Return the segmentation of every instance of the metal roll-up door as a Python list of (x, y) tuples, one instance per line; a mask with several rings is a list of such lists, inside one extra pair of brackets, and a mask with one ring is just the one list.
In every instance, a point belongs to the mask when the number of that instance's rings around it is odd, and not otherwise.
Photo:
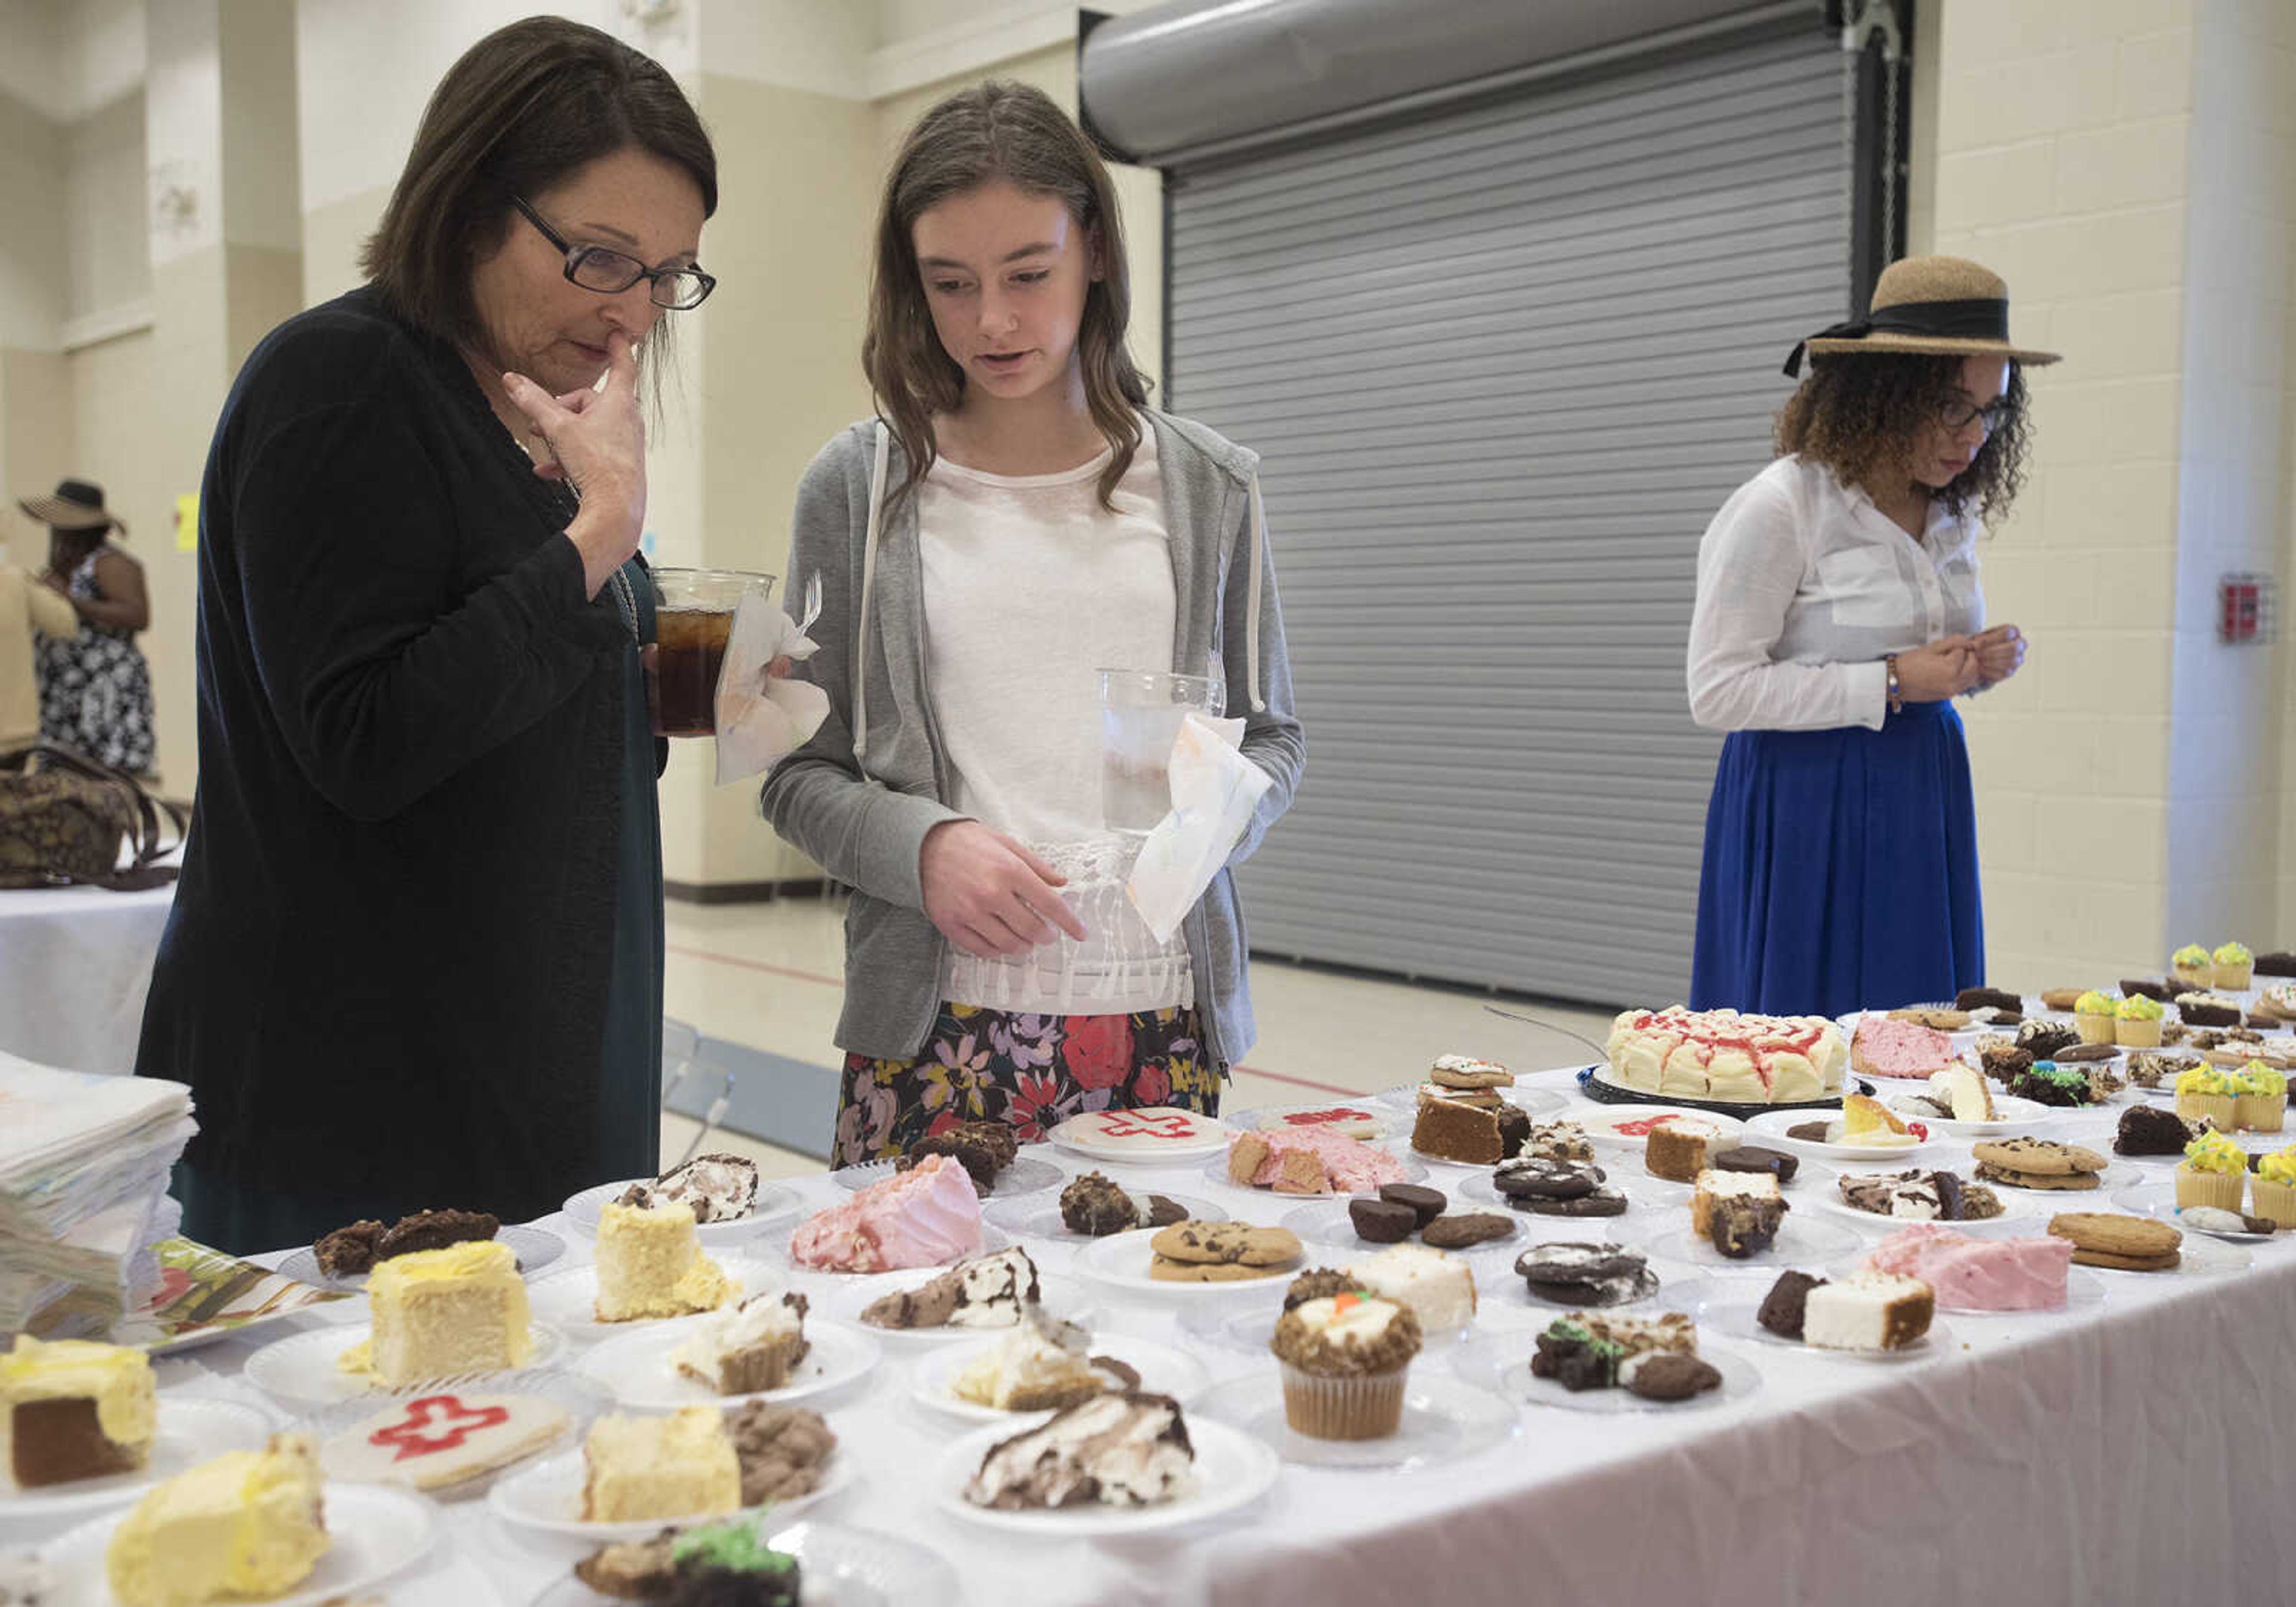
[(1298, 806), (1240, 873), (1255, 951), (1599, 1003), (1669, 1003), (1686, 994), (1705, 804), (1719, 742), (1688, 718), (1684, 668), (1699, 536), (1723, 498), (1769, 460), (1770, 418), (1791, 388), (1778, 366), (1795, 338), (1838, 318), (1849, 299), (1851, 193), (1845, 57), (1833, 36), (1811, 28), (1626, 67), (1592, 79), (1170, 173), (1168, 404), (1259, 450), (1308, 765)]

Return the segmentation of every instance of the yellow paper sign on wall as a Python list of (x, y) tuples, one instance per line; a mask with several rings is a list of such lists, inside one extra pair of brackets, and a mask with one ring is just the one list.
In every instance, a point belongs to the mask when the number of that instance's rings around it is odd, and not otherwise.
[(178, 494), (175, 500), (175, 531), (176, 550), (181, 553), (191, 553), (196, 551), (198, 525), (198, 493)]

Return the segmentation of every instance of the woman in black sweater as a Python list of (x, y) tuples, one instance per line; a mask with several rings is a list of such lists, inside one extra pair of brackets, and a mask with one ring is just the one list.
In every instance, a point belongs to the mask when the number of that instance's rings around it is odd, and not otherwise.
[(225, 404), (201, 485), (198, 661), (200, 775), (188, 857), (152, 978), (136, 1071), (192, 1085), (201, 1126), (176, 1179), (190, 1237), (243, 1253), (309, 1240), (348, 1221), (451, 1205), (525, 1219), (586, 1185), (656, 1169), (662, 944), (657, 742), (650, 733), (638, 645), (652, 639), (652, 585), (636, 551), (644, 513), (644, 441), (635, 355), (665, 308), (696, 306), (714, 283), (697, 267), (700, 227), (716, 205), (715, 156), (691, 105), (658, 64), (592, 28), (535, 18), (475, 45), (441, 81), (364, 265), (372, 283), (282, 324), (252, 353)]

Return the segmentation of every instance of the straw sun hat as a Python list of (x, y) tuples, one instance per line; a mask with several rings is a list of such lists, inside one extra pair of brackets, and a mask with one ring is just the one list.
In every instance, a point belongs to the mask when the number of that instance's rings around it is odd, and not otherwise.
[(1823, 329), (1796, 345), (1783, 368), (1787, 377), (1799, 377), (1804, 353), (1817, 356), (1858, 353), (2004, 357), (2035, 367), (2058, 362), (2058, 354), (2016, 347), (2008, 338), (2008, 305), (2005, 282), (1977, 263), (1952, 257), (1931, 256), (1900, 259), (1885, 268), (1874, 289), (1869, 315)]
[(93, 482), (67, 479), (59, 481), (54, 495), (18, 499), (18, 506), (34, 520), (57, 529), (74, 531), (107, 530), (115, 528), (126, 534), (127, 523), (105, 509), (102, 488)]

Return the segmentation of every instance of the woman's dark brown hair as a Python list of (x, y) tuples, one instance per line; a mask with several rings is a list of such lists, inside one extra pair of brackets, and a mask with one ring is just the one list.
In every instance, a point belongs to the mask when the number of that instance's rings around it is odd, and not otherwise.
[[(1884, 478), (1898, 472), (1923, 428), (1936, 420), (1939, 408), (1964, 399), (1958, 386), (1965, 359), (1962, 357), (1874, 353), (1812, 356), (1809, 373), (1778, 415), (1775, 434), (1775, 450), (1825, 463), (1844, 485), (1875, 490)], [(2022, 483), (2030, 436), (2027, 389), (2021, 365), (2011, 361), (2005, 414), (1966, 469), (1935, 495), (1956, 518), (1974, 506), (1989, 527), (2005, 517)]]
[[(474, 269), (499, 244), (514, 218), (512, 196), (532, 199), (598, 159), (636, 147), (685, 170), (700, 188), (706, 218), (718, 202), (713, 144), (691, 103), (660, 64), (596, 29), (559, 18), (535, 17), (504, 27), (477, 42), (450, 68), (428, 102), (404, 168), (377, 230), (365, 244), (360, 265), (399, 316), (459, 348), (490, 357), (472, 291)], [(648, 343), (660, 342), (669, 325), (664, 320)]]
[(1097, 480), (1100, 498), (1106, 506), (1137, 449), (1141, 430), (1135, 408), (1146, 404), (1147, 386), (1125, 346), (1130, 307), (1128, 269), (1112, 180), (1088, 138), (1051, 98), (1035, 88), (1007, 81), (993, 81), (954, 94), (929, 110), (909, 131), (892, 166), (877, 224), (863, 365), (879, 406), (903, 449), (907, 471), (895, 496), (907, 492), (930, 469), (936, 455), (931, 418), (957, 409), (966, 384), (962, 368), (941, 347), (928, 308), (914, 244), (914, 225), (926, 209), (1000, 178), (1028, 193), (1059, 197), (1083, 232), (1101, 275), (1088, 287), (1076, 345), (1089, 413), (1113, 455)]

